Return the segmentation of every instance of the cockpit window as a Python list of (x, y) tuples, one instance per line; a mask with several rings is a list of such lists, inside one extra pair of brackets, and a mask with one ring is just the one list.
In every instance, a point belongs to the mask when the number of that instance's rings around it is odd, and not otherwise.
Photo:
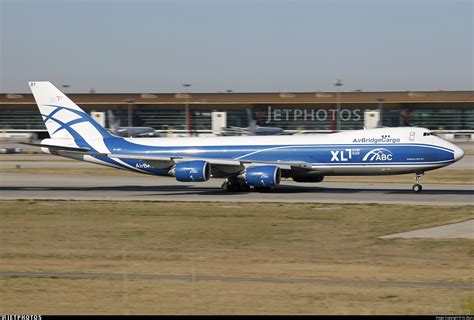
[(425, 132), (424, 131), (423, 136), (434, 136), (437, 135), (433, 132)]

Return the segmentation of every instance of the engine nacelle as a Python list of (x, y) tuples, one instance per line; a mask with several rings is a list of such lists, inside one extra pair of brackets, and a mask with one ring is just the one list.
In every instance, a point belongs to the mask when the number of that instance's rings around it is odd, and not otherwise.
[(280, 182), (281, 178), (281, 171), (279, 167), (270, 165), (263, 166), (256, 166), (247, 168), (244, 174), (244, 178), (247, 184), (253, 187), (273, 187), (277, 186)]
[(178, 162), (172, 170), (171, 174), (175, 176), (177, 181), (184, 182), (203, 182), (209, 180), (211, 173), (211, 167), (209, 163), (205, 161), (199, 160), (193, 160), (195, 161)]

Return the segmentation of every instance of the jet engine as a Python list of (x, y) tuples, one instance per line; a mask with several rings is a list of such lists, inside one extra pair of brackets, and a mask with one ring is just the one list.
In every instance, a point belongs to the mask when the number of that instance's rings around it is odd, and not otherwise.
[(210, 164), (206, 161), (198, 160), (193, 160), (195, 161), (178, 162), (170, 172), (170, 174), (175, 176), (177, 181), (184, 182), (203, 182), (209, 180), (211, 173), (211, 168)]
[(256, 166), (247, 168), (243, 176), (246, 182), (249, 186), (256, 187), (273, 187), (277, 186), (280, 182), (281, 178), (281, 171), (279, 167), (275, 166), (267, 165), (269, 166)]

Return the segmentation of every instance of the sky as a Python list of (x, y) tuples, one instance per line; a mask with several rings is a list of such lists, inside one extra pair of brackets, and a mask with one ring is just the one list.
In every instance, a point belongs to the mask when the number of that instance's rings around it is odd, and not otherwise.
[(0, 0), (0, 93), (28, 92), (27, 81), (49, 80), (58, 86), (69, 84), (68, 92), (86, 92), (93, 88), (98, 92), (182, 92), (184, 83), (192, 83), (191, 92), (216, 92), (230, 90), (237, 92), (289, 92), (334, 91), (336, 79), (343, 79), (343, 91), (454, 90), (473, 90), (473, 0), (182, 0)]

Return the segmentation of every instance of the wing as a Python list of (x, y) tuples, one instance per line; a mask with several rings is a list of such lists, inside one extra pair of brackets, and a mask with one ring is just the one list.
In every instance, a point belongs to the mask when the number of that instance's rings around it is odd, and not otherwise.
[(209, 162), (211, 165), (216, 167), (221, 166), (235, 166), (237, 167), (253, 165), (274, 165), (279, 167), (284, 170), (289, 170), (293, 168), (311, 169), (312, 165), (310, 163), (302, 161), (259, 161), (236, 159), (210, 158), (179, 156), (163, 156), (140, 154), (97, 154), (102, 156), (106, 156), (110, 158), (129, 159), (143, 160), (151, 165), (155, 162), (174, 162), (172, 163), (196, 160), (201, 160)]

